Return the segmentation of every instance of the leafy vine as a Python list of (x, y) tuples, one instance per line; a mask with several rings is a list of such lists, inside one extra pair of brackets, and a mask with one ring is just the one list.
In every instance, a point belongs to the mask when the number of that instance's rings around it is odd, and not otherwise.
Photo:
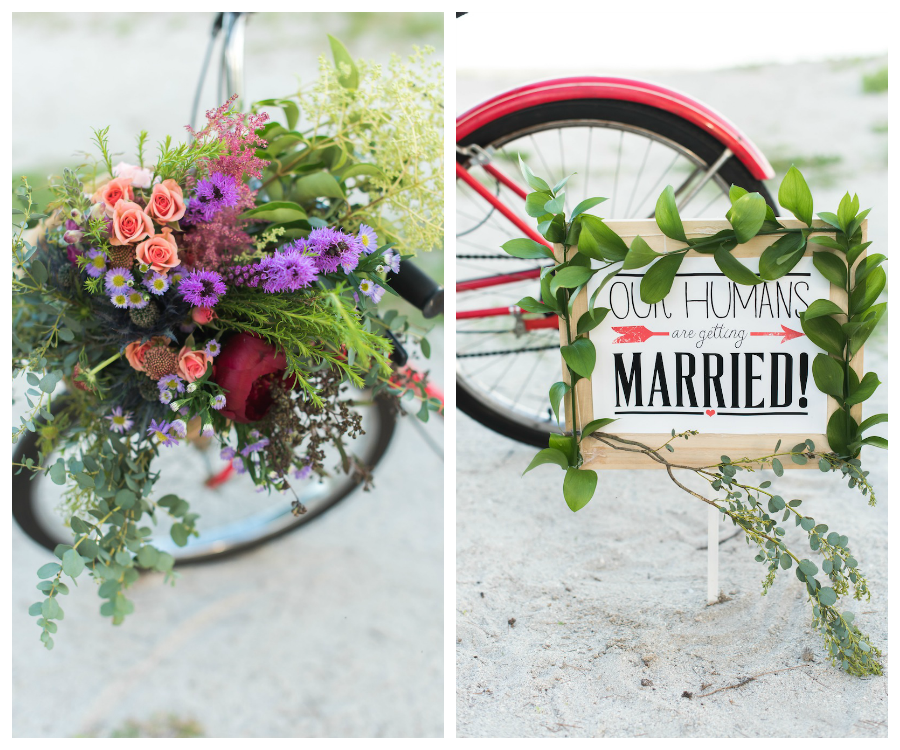
[[(787, 229), (761, 195), (732, 185), (729, 196), (732, 206), (725, 216), (732, 227), (707, 237), (687, 238), (671, 185), (664, 190), (656, 203), (655, 222), (664, 235), (681, 246), (660, 254), (638, 235), (629, 245), (601, 219), (586, 212), (606, 199), (597, 197), (582, 201), (565, 216), (565, 178), (552, 187), (519, 159), (522, 175), (532, 190), (526, 199), (526, 212), (538, 221), (538, 232), (558, 249), (528, 238), (514, 239), (502, 245), (507, 254), (524, 259), (553, 259), (556, 263), (541, 270), (541, 298), (525, 297), (517, 305), (527, 313), (559, 315), (567, 342), (560, 347), (568, 378), (551, 386), (548, 399), (558, 421), (562, 403), (566, 403), (572, 430), (550, 436), (548, 447), (538, 452), (524, 472), (544, 464), (555, 464), (565, 471), (562, 493), (571, 511), (579, 511), (592, 499), (598, 483), (598, 472), (583, 468), (582, 442), (587, 436), (614, 450), (638, 453), (663, 466), (676, 487), (714, 508), (743, 531), (747, 544), (759, 549), (755, 559), (767, 567), (761, 593), (766, 594), (779, 571), (792, 569), (807, 591), (815, 627), (824, 637), (825, 649), (833, 664), (854, 675), (881, 674), (880, 650), (855, 626), (853, 613), (837, 609), (838, 598), (851, 592), (855, 599), (871, 597), (867, 582), (850, 550), (848, 538), (798, 510), (803, 500), (786, 500), (769, 488), (772, 482), (738, 478), (741, 473), (771, 468), (778, 478), (785, 472), (782, 460), (802, 464), (817, 460), (820, 471), (838, 473), (874, 505), (876, 496), (858, 457), (863, 444), (887, 449), (887, 439), (863, 433), (887, 420), (887, 414), (876, 414), (857, 424), (850, 409), (868, 399), (880, 384), (875, 372), (857, 376), (852, 361), (887, 311), (887, 303), (876, 302), (886, 283), (883, 254), (863, 255), (871, 243), (862, 239), (862, 227), (869, 210), (860, 211), (858, 197), (845, 194), (836, 213), (818, 212), (824, 226), (813, 226), (813, 198), (803, 175), (793, 166), (779, 186), (778, 202), (807, 226)], [(741, 285), (755, 285), (779, 279), (789, 273), (812, 245), (814, 267), (832, 284), (846, 292), (846, 306), (824, 299), (814, 300), (800, 317), (804, 334), (823, 351), (815, 356), (811, 370), (817, 388), (837, 402), (826, 429), (829, 450), (818, 449), (810, 439), (782, 451), (780, 439), (770, 455), (732, 459), (724, 454), (718, 464), (700, 467), (675, 463), (668, 458), (677, 440), (689, 440), (697, 431), (671, 432), (671, 438), (656, 448), (603, 431), (615, 419), (601, 418), (579, 425), (577, 382), (592, 377), (597, 352), (588, 334), (603, 322), (610, 309), (597, 306), (599, 291), (621, 271), (649, 266), (640, 283), (640, 298), (649, 305), (665, 299), (688, 250), (712, 256), (723, 275)], [(806, 533), (810, 549), (822, 556), (821, 571), (831, 585), (823, 586), (818, 578), (819, 566), (786, 544), (784, 524), (791, 520)], [(746, 267), (731, 251), (761, 234), (779, 236), (760, 256), (758, 273)], [(673, 469), (690, 470), (718, 496), (710, 500), (676, 479)], [(587, 283), (598, 273), (606, 273), (577, 320), (572, 306)]]

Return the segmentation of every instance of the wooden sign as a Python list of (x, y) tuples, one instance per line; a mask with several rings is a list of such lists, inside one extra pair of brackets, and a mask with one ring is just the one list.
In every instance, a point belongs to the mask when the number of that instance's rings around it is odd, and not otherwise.
[[(592, 379), (577, 382), (579, 426), (604, 416), (618, 419), (604, 430), (657, 449), (671, 437), (671, 431), (697, 430), (700, 434), (675, 443), (677, 462), (695, 467), (719, 463), (720, 456), (761, 456), (771, 452), (779, 438), (787, 449), (810, 437), (820, 449), (827, 446), (826, 423), (838, 404), (816, 388), (811, 370), (814, 357), (822, 351), (803, 334), (798, 315), (816, 299), (829, 299), (846, 309), (846, 291), (828, 282), (812, 264), (812, 252), (832, 252), (819, 245), (809, 245), (802, 260), (783, 278), (753, 286), (734, 283), (721, 272), (711, 256), (688, 251), (665, 300), (650, 306), (640, 300), (640, 281), (650, 266), (618, 273), (600, 292), (594, 305), (611, 309), (603, 323), (589, 334), (598, 356)], [(585, 469), (665, 468), (643, 455), (616, 450), (588, 437), (581, 443)], [(662, 235), (654, 220), (605, 222), (629, 245), (638, 234), (657, 252), (669, 252), (684, 246)], [(757, 236), (732, 252), (756, 273), (761, 252), (782, 235)], [(685, 220), (684, 225), (688, 238), (707, 236), (731, 227), (725, 220)], [(575, 299), (573, 321), (581, 315), (605, 275), (598, 272)], [(852, 361), (858, 376), (863, 376), (862, 349)], [(795, 219), (778, 219), (787, 229), (806, 226)], [(817, 468), (816, 462), (799, 465), (787, 461), (785, 468)], [(861, 406), (855, 406), (853, 417), (860, 421)]]

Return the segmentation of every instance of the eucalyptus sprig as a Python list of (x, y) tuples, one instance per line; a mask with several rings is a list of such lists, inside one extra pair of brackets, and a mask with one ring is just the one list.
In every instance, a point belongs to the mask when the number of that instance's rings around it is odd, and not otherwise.
[[(836, 213), (819, 212), (820, 224), (813, 225), (813, 197), (801, 173), (792, 166), (779, 189), (779, 203), (807, 226), (799, 228), (784, 227), (761, 195), (733, 185), (729, 193), (731, 207), (725, 216), (732, 227), (707, 237), (687, 238), (671, 186), (667, 187), (656, 202), (655, 222), (664, 235), (678, 244), (674, 250), (658, 253), (639, 235), (629, 245), (600, 218), (586, 213), (606, 199), (589, 197), (565, 216), (565, 178), (552, 187), (519, 159), (522, 175), (531, 190), (524, 205), (546, 242), (525, 238), (511, 240), (502, 246), (509, 255), (525, 259), (552, 259), (556, 263), (540, 270), (540, 300), (528, 296), (517, 303), (526, 313), (558, 314), (568, 342), (560, 347), (568, 378), (550, 386), (549, 402), (558, 421), (560, 406), (566, 399), (572, 430), (549, 436), (549, 446), (538, 452), (524, 472), (544, 464), (556, 464), (565, 471), (562, 494), (571, 511), (578, 511), (592, 499), (598, 483), (598, 472), (583, 468), (582, 441), (589, 436), (613, 449), (641, 453), (664, 466), (673, 482), (688, 494), (714, 507), (743, 530), (747, 542), (760, 548), (756, 559), (768, 566), (762, 593), (769, 589), (778, 571), (795, 566), (797, 577), (807, 588), (815, 627), (822, 632), (831, 661), (853, 675), (881, 674), (878, 649), (854, 626), (852, 613), (837, 611), (835, 604), (852, 586), (854, 598), (869, 597), (867, 582), (850, 553), (847, 538), (797, 511), (802, 500), (787, 501), (769, 490), (769, 480), (756, 485), (737, 480), (738, 472), (770, 467), (778, 477), (784, 473), (782, 458), (801, 464), (816, 460), (821, 472), (838, 472), (874, 506), (876, 496), (858, 457), (863, 445), (887, 448), (885, 438), (863, 434), (872, 427), (887, 420), (887, 414), (877, 414), (857, 424), (850, 410), (870, 397), (880, 383), (873, 372), (858, 378), (851, 362), (886, 312), (887, 303), (876, 303), (886, 283), (883, 254), (861, 257), (871, 243), (862, 241), (862, 225), (869, 211), (860, 211), (858, 197), (845, 194)], [(810, 244), (824, 249), (813, 252), (813, 264), (825, 278), (845, 291), (847, 300), (844, 308), (830, 300), (815, 300), (801, 316), (802, 331), (823, 351), (815, 357), (812, 369), (815, 386), (838, 402), (825, 430), (830, 450), (817, 450), (811, 439), (779, 453), (780, 441), (771, 455), (733, 459), (723, 455), (720, 465), (699, 467), (671, 463), (661, 452), (673, 453), (675, 439), (689, 439), (696, 431), (676, 433), (657, 449), (601, 431), (616, 419), (601, 418), (579, 425), (577, 381), (592, 377), (597, 355), (588, 333), (602, 323), (610, 309), (596, 306), (599, 293), (620, 271), (650, 266), (640, 281), (640, 298), (649, 305), (665, 299), (688, 250), (711, 255), (723, 275), (738, 284), (755, 285), (782, 278), (798, 263)], [(823, 555), (822, 570), (833, 584), (824, 588), (816, 578), (818, 567), (786, 546), (783, 529), (772, 516), (783, 511), (782, 523), (792, 518), (807, 534), (811, 549)], [(761, 254), (758, 273), (747, 268), (731, 251), (761, 234), (780, 236)], [(707, 482), (711, 490), (725, 495), (711, 500), (683, 485), (674, 477), (673, 468), (688, 469)], [(598, 273), (605, 274), (588, 302), (586, 311), (574, 318), (573, 303), (586, 284)]]

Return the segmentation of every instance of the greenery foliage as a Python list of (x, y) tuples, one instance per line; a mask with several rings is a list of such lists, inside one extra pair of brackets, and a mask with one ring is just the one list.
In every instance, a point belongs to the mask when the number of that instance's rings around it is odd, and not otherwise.
[[(762, 594), (768, 590), (779, 571), (792, 568), (807, 591), (815, 627), (822, 633), (831, 662), (854, 675), (881, 674), (880, 652), (853, 623), (853, 613), (838, 611), (837, 600), (851, 590), (856, 600), (871, 594), (846, 537), (798, 511), (801, 499), (786, 501), (771, 488), (771, 481), (742, 480), (739, 473), (771, 468), (780, 478), (787, 460), (800, 464), (816, 460), (820, 471), (837, 473), (874, 505), (876, 496), (858, 457), (863, 444), (887, 449), (887, 439), (865, 433), (888, 418), (878, 413), (857, 424), (850, 408), (867, 400), (881, 383), (872, 371), (859, 378), (850, 364), (887, 311), (887, 303), (876, 302), (886, 283), (883, 254), (863, 255), (871, 243), (862, 241), (862, 225), (869, 211), (860, 209), (858, 197), (846, 194), (835, 212), (818, 211), (819, 224), (814, 225), (813, 197), (802, 174), (792, 166), (779, 187), (778, 202), (807, 226), (799, 229), (785, 228), (762, 196), (732, 185), (729, 195), (732, 206), (725, 216), (732, 228), (707, 237), (687, 238), (671, 186), (665, 188), (656, 203), (655, 220), (662, 233), (682, 247), (658, 254), (638, 235), (629, 246), (603, 220), (586, 212), (605, 199), (591, 197), (574, 208), (568, 218), (564, 212), (566, 179), (552, 187), (520, 160), (522, 174), (532, 191), (526, 198), (526, 211), (538, 221), (538, 231), (548, 242), (562, 247), (555, 256), (549, 245), (529, 239), (513, 239), (502, 246), (507, 253), (518, 258), (552, 258), (558, 262), (541, 270), (541, 299), (527, 297), (517, 304), (527, 312), (559, 315), (569, 343), (560, 347), (568, 378), (550, 386), (550, 405), (558, 420), (561, 403), (567, 403), (573, 431), (550, 436), (548, 448), (539, 451), (525, 471), (544, 464), (555, 464), (564, 470), (563, 495), (571, 511), (581, 510), (592, 498), (598, 483), (597, 472), (582, 468), (581, 443), (588, 436), (615, 450), (637, 452), (664, 466), (673, 482), (682, 490), (713, 507), (743, 531), (748, 545), (758, 548), (756, 559), (767, 567)], [(838, 403), (827, 425), (828, 450), (817, 449), (811, 439), (783, 451), (779, 440), (771, 455), (733, 459), (723, 455), (718, 465), (699, 467), (676, 464), (667, 457), (675, 451), (674, 443), (698, 433), (672, 431), (670, 440), (655, 449), (604, 431), (615, 419), (601, 418), (584, 425), (578, 423), (576, 382), (593, 374), (597, 353), (588, 335), (610, 311), (595, 304), (600, 291), (619, 271), (648, 267), (639, 286), (642, 301), (655, 304), (666, 297), (687, 251), (711, 255), (722, 273), (737, 284), (754, 285), (776, 280), (789, 273), (808, 249), (813, 250), (813, 264), (824, 277), (847, 293), (844, 308), (829, 300), (815, 300), (800, 317), (804, 334), (823, 351), (815, 357), (812, 369), (816, 387)], [(782, 524), (792, 520), (807, 533), (810, 549), (822, 556), (821, 570), (830, 585), (821, 585), (818, 565), (786, 545)], [(778, 239), (761, 254), (758, 273), (748, 269), (731, 251), (759, 235), (778, 235)], [(688, 469), (707, 482), (716, 497), (711, 500), (679, 483), (672, 470)], [(584, 313), (573, 320), (573, 302), (589, 280), (598, 274), (604, 274)]]
[(287, 238), (301, 236), (313, 226), (342, 224), (349, 232), (364, 223), (408, 254), (443, 246), (443, 91), (441, 66), (430, 59), (431, 48), (418, 49), (405, 60), (394, 54), (387, 68), (352, 58), (340, 42), (329, 36), (335, 62), (320, 57), (320, 75), (313, 84), (286, 98), (259, 101), (253, 108), (281, 108), (285, 123), (270, 122), (261, 133), (269, 145), (258, 154), (271, 162), (262, 179), (261, 196), (267, 203), (249, 212), (283, 227)]

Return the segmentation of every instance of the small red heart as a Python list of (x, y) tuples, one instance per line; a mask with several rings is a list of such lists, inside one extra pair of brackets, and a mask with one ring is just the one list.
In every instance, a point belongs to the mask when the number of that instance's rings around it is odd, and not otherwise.
[(712, 409), (707, 409), (705, 412), (707, 416), (711, 416), (710, 417), (715, 415), (716, 411)]

